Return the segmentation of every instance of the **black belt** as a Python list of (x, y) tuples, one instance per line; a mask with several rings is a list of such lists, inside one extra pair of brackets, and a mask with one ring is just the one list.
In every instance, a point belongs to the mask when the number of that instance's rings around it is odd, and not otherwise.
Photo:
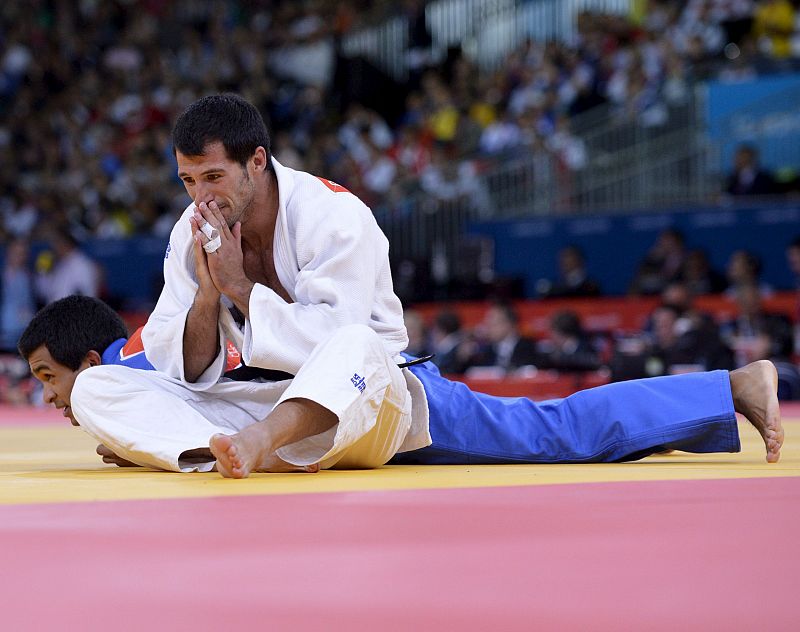
[(414, 359), (407, 362), (398, 364), (397, 366), (402, 369), (407, 367), (416, 365), (424, 363), (431, 360), (436, 355), (433, 354)]
[(242, 363), (242, 365), (225, 373), (224, 377), (228, 378), (235, 381), (253, 381), (257, 379), (262, 379), (268, 381), (280, 381), (294, 378), (294, 375), (286, 372), (258, 367), (247, 366)]

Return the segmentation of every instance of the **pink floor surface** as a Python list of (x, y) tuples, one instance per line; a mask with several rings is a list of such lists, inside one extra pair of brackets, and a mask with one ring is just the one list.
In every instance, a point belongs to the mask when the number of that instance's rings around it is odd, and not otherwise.
[(797, 529), (800, 517), (800, 486), (797, 478), (647, 482), (446, 490), (343, 493), (65, 504), (0, 506), (2, 630), (194, 630), (529, 630), (542, 629), (609, 630), (632, 629), (665, 630), (798, 630), (800, 611), (796, 580), (800, 564)]

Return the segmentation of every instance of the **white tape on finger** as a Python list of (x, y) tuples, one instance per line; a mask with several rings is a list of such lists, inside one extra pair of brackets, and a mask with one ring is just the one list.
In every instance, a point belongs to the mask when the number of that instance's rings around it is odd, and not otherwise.
[[(206, 253), (211, 253), (215, 252), (220, 248), (221, 244), (221, 237), (217, 234), (211, 240), (203, 245), (203, 249), (204, 249)], [(217, 231), (212, 231), (215, 233)]]
[(211, 240), (218, 236), (218, 232), (211, 226), (209, 222), (205, 222), (200, 228), (200, 229), (205, 235), (209, 240)]

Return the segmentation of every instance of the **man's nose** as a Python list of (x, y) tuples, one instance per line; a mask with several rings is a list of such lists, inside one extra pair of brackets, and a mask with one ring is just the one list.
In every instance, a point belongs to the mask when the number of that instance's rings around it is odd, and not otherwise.
[(46, 404), (51, 404), (56, 400), (56, 395), (52, 388), (51, 389), (48, 385), (44, 385), (43, 394), (43, 399)]
[(214, 198), (209, 186), (203, 183), (200, 183), (196, 185), (194, 193), (194, 202), (197, 207), (203, 202), (207, 203), (211, 202)]

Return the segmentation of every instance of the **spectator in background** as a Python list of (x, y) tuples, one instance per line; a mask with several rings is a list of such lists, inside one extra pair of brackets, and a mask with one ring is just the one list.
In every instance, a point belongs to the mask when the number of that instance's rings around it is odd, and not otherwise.
[(776, 367), (778, 375), (778, 399), (783, 400), (800, 400), (800, 369), (791, 360), (794, 347), (794, 342), (791, 328), (788, 323), (775, 320), (758, 333), (752, 343), (749, 356), (758, 359), (769, 359)]
[(482, 342), (468, 360), (469, 367), (495, 367), (507, 372), (525, 366), (536, 365), (538, 357), (535, 341), (522, 335), (519, 329), (519, 319), (517, 314), (508, 303), (494, 303), (488, 310), (481, 324), (476, 329), (479, 338)]
[(742, 145), (736, 151), (734, 158), (734, 169), (728, 180), (726, 189), (727, 193), (733, 196), (750, 196), (769, 195), (777, 193), (776, 185), (771, 175), (759, 167), (758, 152), (752, 145)]
[(733, 368), (733, 358), (730, 350), (721, 338), (719, 329), (711, 316), (695, 309), (692, 305), (692, 297), (684, 285), (676, 283), (669, 285), (662, 295), (664, 302), (654, 310), (649, 319), (648, 331), (634, 344), (619, 344), (611, 362), (612, 380), (617, 381), (685, 372)]
[(788, 58), (792, 52), (791, 39), (795, 29), (795, 10), (790, 0), (760, 0), (754, 14), (753, 33), (757, 41), (759, 49), (766, 55), (780, 59)]
[(56, 232), (51, 241), (55, 256), (50, 269), (39, 272), (35, 282), (36, 290), (40, 301), (45, 304), (73, 294), (95, 297), (99, 295), (100, 278), (98, 265), (78, 248), (78, 243), (67, 229)]
[(738, 250), (733, 252), (728, 262), (726, 273), (728, 282), (728, 286), (725, 293), (730, 299), (736, 299), (740, 287), (754, 285), (758, 287), (762, 295), (767, 296), (772, 295), (773, 289), (769, 284), (765, 283), (760, 280), (762, 268), (761, 260), (757, 255), (745, 250)]
[(691, 294), (695, 295), (714, 294), (721, 293), (728, 286), (725, 277), (711, 266), (705, 251), (701, 249), (695, 249), (688, 253), (680, 274), (680, 279), (686, 286)]
[(403, 313), (403, 319), (406, 327), (409, 343), (405, 351), (405, 353), (415, 357), (420, 357), (428, 355), (429, 344), (427, 338), (425, 323), (420, 313), (413, 309), (406, 309)]
[(721, 338), (719, 327), (712, 315), (696, 308), (694, 304), (694, 295), (687, 284), (682, 282), (672, 282), (666, 286), (661, 295), (662, 304), (674, 308), (678, 316), (675, 326), (675, 332), (677, 336), (670, 359), (673, 364), (696, 365), (704, 370), (727, 369), (733, 368), (733, 355)]
[(611, 361), (611, 381), (621, 381), (646, 377), (653, 377), (667, 374), (671, 361), (669, 355), (678, 338), (676, 324), (680, 315), (679, 311), (676, 307), (669, 305), (660, 305), (651, 313), (652, 332), (650, 336), (640, 340), (638, 345), (623, 348), (620, 344)]
[(551, 318), (549, 326), (549, 339), (539, 344), (538, 351), (537, 368), (552, 369), (564, 371), (589, 371), (598, 369), (601, 365), (599, 354), (592, 344), (582, 327), (579, 316), (571, 310), (563, 310), (554, 314)]
[(723, 323), (721, 329), (723, 337), (735, 354), (737, 367), (743, 366), (761, 353), (762, 344), (760, 340), (761, 335), (774, 336), (776, 340), (787, 335), (791, 338), (792, 325), (790, 321), (785, 315), (766, 311), (763, 306), (763, 295), (758, 285), (753, 283), (737, 286), (735, 297), (739, 313), (735, 319)]
[(678, 229), (668, 228), (660, 233), (655, 243), (648, 252), (638, 266), (636, 275), (633, 280), (629, 289), (630, 293), (636, 295), (648, 295), (659, 294), (668, 283), (679, 279), (686, 260), (686, 252), (684, 236)]
[(570, 245), (558, 252), (558, 264), (559, 272), (558, 279), (553, 282), (543, 278), (537, 282), (537, 292), (544, 297), (562, 297), (597, 296), (601, 293), (599, 284), (589, 277), (583, 252), (578, 246)]
[(16, 344), (23, 331), (35, 313), (35, 306), (32, 275), (28, 263), (29, 251), (27, 243), (20, 238), (11, 242), (6, 248), (4, 265), (2, 273), (2, 285), (0, 289), (2, 300), (0, 304), (0, 351), (8, 351), (16, 354)]
[(434, 355), (433, 361), (443, 374), (460, 374), (464, 372), (469, 358), (468, 352), (465, 348), (465, 336), (460, 318), (455, 312), (443, 311), (436, 316), (431, 333), (431, 351)]

